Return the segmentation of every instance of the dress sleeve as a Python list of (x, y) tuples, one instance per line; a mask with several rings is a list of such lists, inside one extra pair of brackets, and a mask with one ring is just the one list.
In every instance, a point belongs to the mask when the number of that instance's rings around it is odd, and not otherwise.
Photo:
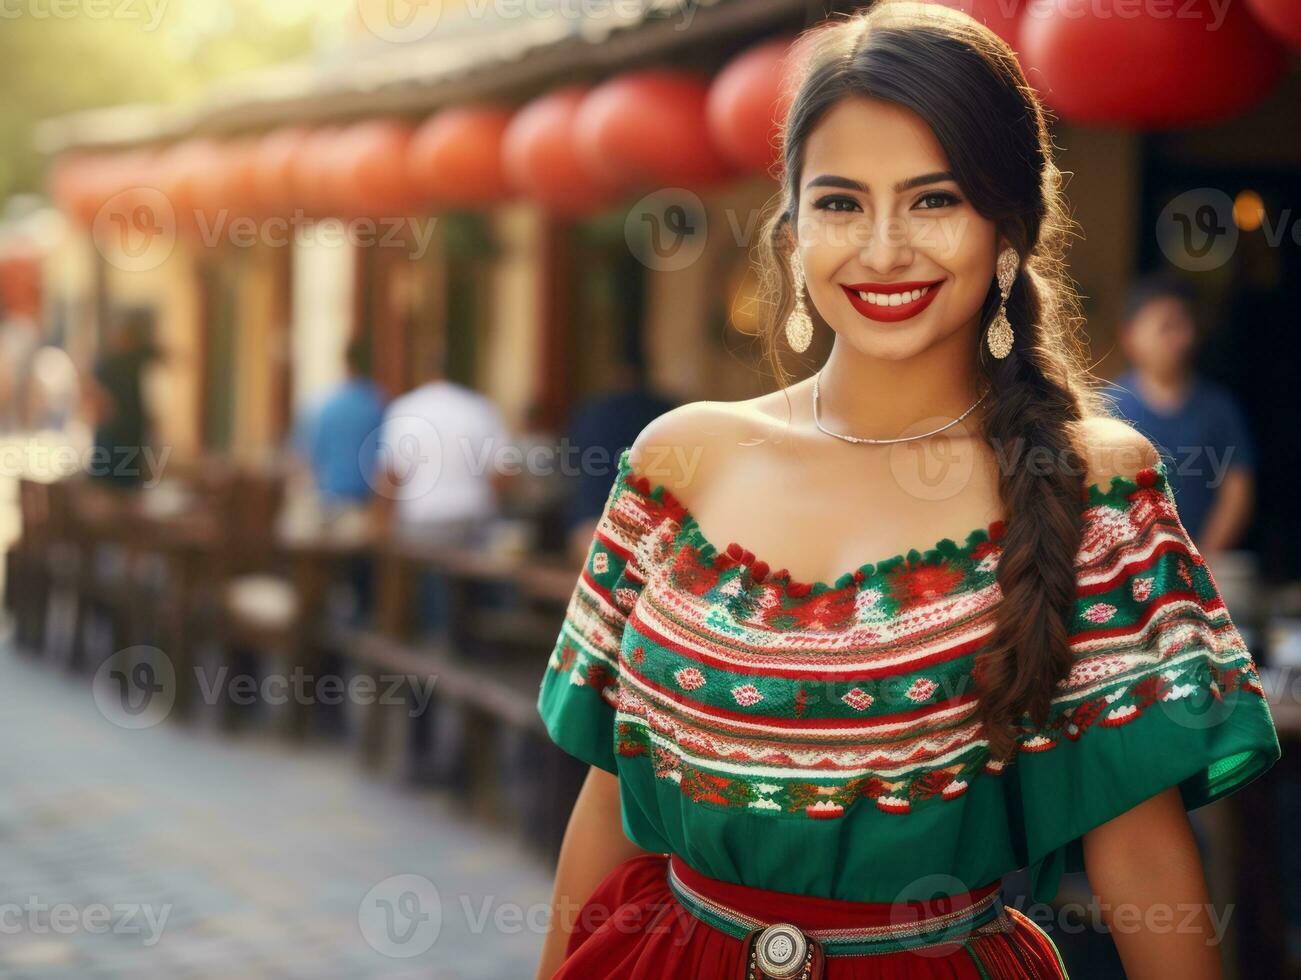
[(1175, 785), (1188, 811), (1237, 791), (1267, 770), (1282, 753), (1257, 666), (1230, 616), (1211, 572), (1182, 524), (1163, 460), (1131, 477), (1113, 477), (1109, 488), (1090, 487), (1083, 520), (1084, 534), (1077, 562), (1079, 583), (1070, 641), (1075, 660), (1068, 676), (1059, 683), (1046, 724), (1034, 730), (1025, 718), (1017, 754), (1004, 772), (1012, 838), (1022, 864), (1030, 869), (1033, 901), (1052, 901), (1063, 873), (1084, 871), (1082, 834)]
[(616, 774), (614, 724), (620, 673), (619, 660), (624, 627), (646, 580), (647, 548), (655, 514), (652, 498), (644, 491), (647, 483), (630, 472), (626, 451), (619, 459), (617, 472), (589, 546), (584, 565), (565, 610), (563, 622), (542, 678), (537, 705), (549, 735), (560, 748), (590, 764)]

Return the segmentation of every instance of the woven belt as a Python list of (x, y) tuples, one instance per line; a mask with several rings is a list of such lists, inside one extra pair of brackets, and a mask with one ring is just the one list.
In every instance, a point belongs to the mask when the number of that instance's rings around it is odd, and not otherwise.
[(705, 896), (681, 880), (670, 860), (668, 864), (668, 884), (682, 905), (705, 924), (746, 943), (750, 968), (746, 978), (770, 977), (774, 980), (813, 980), (822, 975), (821, 961), (824, 956), (860, 956), (923, 948), (989, 932), (1000, 932), (1010, 928), (1001, 897), (999, 881), (970, 892), (977, 897), (970, 905), (941, 914), (895, 923), (850, 928), (802, 929), (788, 922), (766, 922)]

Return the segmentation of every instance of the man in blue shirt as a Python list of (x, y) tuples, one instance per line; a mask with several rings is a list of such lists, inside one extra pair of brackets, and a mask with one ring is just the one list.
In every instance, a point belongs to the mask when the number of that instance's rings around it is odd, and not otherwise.
[(372, 495), (378, 443), (377, 433), (383, 420), (387, 400), (382, 389), (368, 377), (368, 352), (364, 340), (358, 336), (348, 344), (345, 354), (348, 376), (337, 388), (322, 400), (312, 413), (304, 439), (304, 447), (322, 507), (328, 511), (367, 503)]
[(1148, 437), (1166, 460), (1180, 517), (1201, 552), (1208, 554), (1237, 547), (1250, 522), (1255, 492), (1256, 448), (1247, 421), (1235, 397), (1225, 387), (1199, 375), (1192, 362), (1197, 340), (1192, 291), (1180, 280), (1162, 272), (1136, 281), (1129, 294), (1118, 340), (1131, 366), (1115, 380), (1116, 390), (1110, 393), (1114, 413)]

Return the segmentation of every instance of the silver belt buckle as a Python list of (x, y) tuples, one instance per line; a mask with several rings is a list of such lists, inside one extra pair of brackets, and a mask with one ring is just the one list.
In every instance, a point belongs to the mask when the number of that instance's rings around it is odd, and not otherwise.
[(766, 927), (757, 937), (754, 948), (755, 964), (764, 975), (775, 980), (788, 980), (800, 976), (805, 967), (808, 951), (808, 941), (800, 929), (789, 923), (775, 923)]

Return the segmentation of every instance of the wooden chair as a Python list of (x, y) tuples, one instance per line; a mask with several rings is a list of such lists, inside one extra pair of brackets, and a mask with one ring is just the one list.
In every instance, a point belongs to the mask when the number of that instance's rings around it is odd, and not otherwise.
[[(556, 562), (497, 558), (450, 549), (415, 549), (391, 544), (382, 550), (376, 625), (372, 630), (335, 631), (334, 639), (381, 694), (396, 681), (408, 696), (381, 698), (359, 711), (358, 759), (368, 771), (388, 779), (433, 783), (451, 791), (476, 816), (512, 830), (552, 860), (556, 855), (573, 804), (588, 767), (553, 745), (536, 710), (538, 688), (577, 572), (555, 572)], [(417, 572), (431, 565), (460, 584), (498, 576), (518, 586), (520, 604), (511, 610), (458, 607), (453, 627), (439, 636), (417, 635), (414, 612)], [(421, 719), (413, 713), (414, 692), (432, 692), (432, 715)], [(423, 726), (431, 740), (423, 747), (418, 739)], [(453, 587), (464, 598), (472, 590)]]
[(48, 483), (23, 477), (17, 481), (20, 517), (20, 535), (5, 554), (5, 607), (11, 618), (14, 645), (21, 651), (32, 653), (42, 650), (44, 642), (44, 617), (50, 589), (50, 577), (46, 559), (49, 531)]

